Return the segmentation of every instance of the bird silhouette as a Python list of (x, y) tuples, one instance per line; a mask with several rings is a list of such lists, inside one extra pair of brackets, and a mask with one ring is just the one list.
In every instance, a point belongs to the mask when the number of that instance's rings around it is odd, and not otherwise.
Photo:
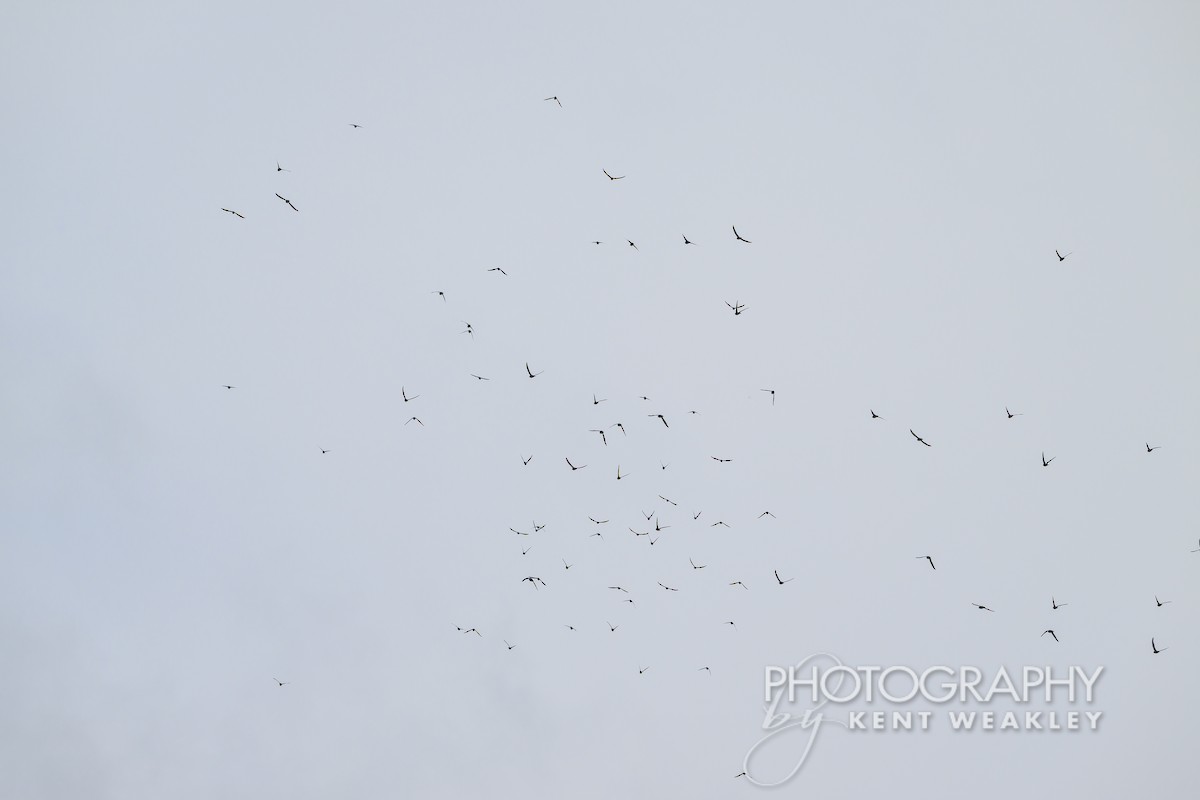
[(929, 554), (924, 556), (919, 556), (915, 558), (920, 559), (927, 559), (931, 567), (936, 570), (936, 566), (935, 566), (931, 556)]
[(283, 197), (277, 193), (274, 195), (285, 202), (293, 210), (298, 212), (298, 209), (293, 205), (291, 201)]
[(1041, 634), (1043, 638), (1047, 633), (1051, 635), (1053, 639), (1057, 642), (1059, 641), (1054, 630), (1048, 629)]
[(612, 181), (623, 179), (623, 178), (627, 176), (613, 176), (605, 171), (607, 170), (602, 170), (607, 177)]
[(575, 466), (568, 458), (564, 459), (573, 472), (580, 469), (586, 468), (586, 465)]
[(1161, 607), (1166, 604), (1174, 602), (1170, 600), (1166, 601), (1161, 601), (1155, 595), (1156, 606)]
[(921, 437), (916, 434), (911, 428), (909, 433), (920, 443), (928, 447), (932, 446)]
[(1162, 652), (1169, 648), (1156, 648), (1155, 640), (1152, 636), (1151, 644), (1152, 642), (1152, 650), (1153, 654), (1157, 654)]
[(1046, 458), (1043, 451), (1041, 455), (1042, 463), (1042, 467), (1048, 467), (1049, 465), (1056, 457), (1051, 457), (1048, 461)]
[(747, 240), (740, 236), (736, 230), (736, 226), (733, 226), (732, 229), (734, 233), (737, 240), (746, 243), (752, 243), (748, 240)]
[(775, 570), (774, 575), (779, 585), (784, 585), (785, 583), (793, 581), (796, 578), (792, 578), (785, 580), (781, 579), (779, 575), (777, 570)]
[(560, 108), (562, 107), (561, 102), (557, 96), (553, 96), (545, 98), (544, 97), (544, 101), (555, 101)]
[(226, 208), (222, 208), (221, 211), (229, 213), (238, 217), (244, 219), (243, 215), (237, 211)]
[(1056, 248), (1055, 253), (1058, 258), (1059, 262), (1065, 261), (1065, 259), (1073, 253), (1069, 253), (1065, 255), (1059, 253), (1059, 252)]
[(536, 373), (532, 372), (527, 361), (525, 365), (527, 372), (529, 378), (535, 378), (543, 373), (545, 371), (540, 371)]

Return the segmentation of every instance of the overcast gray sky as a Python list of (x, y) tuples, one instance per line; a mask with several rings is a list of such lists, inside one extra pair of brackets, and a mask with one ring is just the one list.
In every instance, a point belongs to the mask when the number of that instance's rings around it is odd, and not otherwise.
[[(1011, 798), (1014, 794), (1189, 797), (1197, 690), (1197, 375), (1198, 8), (1190, 3), (325, 3), (17, 3), (0, 31), (4, 131), (0, 290), (0, 796), (30, 798), (737, 796), (762, 791), (733, 777), (761, 731), (763, 669), (827, 650), (851, 664), (1100, 665), (1098, 734), (824, 734), (787, 795)], [(641, 511), (670, 526), (654, 546), (629, 531), (653, 529)]]

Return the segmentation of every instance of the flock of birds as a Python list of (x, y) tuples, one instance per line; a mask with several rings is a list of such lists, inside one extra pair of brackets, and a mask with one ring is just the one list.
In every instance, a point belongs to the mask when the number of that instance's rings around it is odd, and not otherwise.
[[(641, 517), (632, 523), (623, 525), (630, 535), (653, 546), (659, 542), (665, 531), (673, 527), (656, 512), (641, 511)], [(618, 432), (625, 438), (631, 435), (622, 421), (605, 427), (586, 429), (599, 439), (598, 446), (608, 448), (610, 436)], [(586, 536), (603, 540), (611, 520), (588, 516), (592, 529)], [(793, 581), (796, 577), (783, 577), (777, 569), (772, 569), (765, 583), (779, 591)], [(520, 577), (519, 584), (528, 583), (534, 590), (550, 589), (555, 581), (546, 581), (539, 574)], [(636, 605), (631, 589), (621, 585), (610, 585), (606, 588), (615, 593), (623, 604)], [(563, 466), (573, 473), (590, 467), (577, 457), (562, 455)], [(737, 575), (726, 575), (724, 582), (729, 587), (742, 591), (750, 591), (750, 584)], [(516, 373), (528, 380), (535, 380), (545, 372), (525, 361), (523, 372)], [(679, 503), (659, 493), (654, 503), (666, 504), (665, 516), (677, 511)], [(484, 633), (474, 626), (453, 625), (454, 629), (463, 635), (484, 638)], [(665, 413), (652, 412), (645, 415), (651, 421), (673, 431)], [(518, 537), (531, 537), (546, 527), (535, 522), (530, 530), (508, 529)], [(721, 569), (716, 564), (700, 564), (689, 556), (687, 562), (693, 572)], [(725, 301), (733, 316), (740, 316), (748, 310), (744, 303)], [(406, 387), (401, 387), (400, 398), (404, 405), (417, 401), (422, 395), (409, 393)], [(288, 197), (276, 192), (275, 197), (295, 214), (301, 210)], [(916, 444), (928, 448), (934, 447), (932, 443), (910, 428), (909, 432)], [(735, 226), (731, 225), (733, 241), (750, 246), (752, 241), (742, 236)], [(436, 289), (429, 291), (436, 302), (450, 303), (445, 291)], [(616, 481), (624, 480), (632, 474), (617, 464), (613, 476)], [(1043, 468), (1049, 468), (1057, 457), (1041, 452), (1040, 463)], [(611, 182), (626, 180), (628, 175), (616, 175), (603, 168), (601, 173)], [(937, 569), (933, 553), (914, 557), (926, 562), (933, 571)], [(1050, 609), (1053, 613), (1069, 605), (1052, 596)], [(663, 592), (679, 592), (684, 589), (658, 581), (657, 585)], [(1150, 637), (1151, 654), (1160, 654), (1169, 648), (1157, 646), (1156, 638)], [(868, 422), (886, 422), (886, 418), (871, 408)], [(776, 404), (776, 391), (772, 388), (759, 388), (760, 392), (769, 395), (771, 406)], [(403, 425), (426, 426), (419, 416), (411, 415)], [(1060, 642), (1056, 628), (1047, 628), (1040, 634)], [(461, 333), (474, 339), (475, 331), (470, 323), (465, 322)], [(590, 402), (593, 407), (606, 403), (608, 399), (593, 394)], [(972, 601), (971, 605), (981, 611), (996, 613), (990, 606)], [(1004, 407), (1006, 418), (1011, 421), (1024, 415)], [(604, 624), (609, 632), (615, 634), (621, 626), (605, 619)], [(246, 218), (240, 211), (230, 208), (220, 210), (242, 220)], [(533, 455), (520, 455), (521, 466), (528, 467), (534, 459)], [(709, 527), (731, 527), (723, 519), (707, 522)], [(563, 572), (567, 573), (576, 565), (560, 557)], [(717, 464), (730, 463), (733, 459), (715, 455), (710, 457)], [(473, 373), (469, 376), (477, 381), (492, 381), (493, 377)], [(503, 277), (509, 275), (503, 268), (493, 267), (486, 270)], [(1060, 264), (1073, 254), (1054, 250)], [(703, 510), (688, 514), (693, 523), (699, 523)], [(562, 108), (561, 100), (555, 95), (543, 99)], [(1161, 447), (1147, 442), (1144, 449), (1148, 455)], [(755, 519), (776, 518), (772, 512), (764, 510)], [(510, 651), (519, 646), (501, 638), (504, 648)], [(1155, 597), (1156, 609), (1173, 602)], [(694, 246), (693, 240), (682, 234), (682, 246)], [(709, 665), (701, 665), (694, 670), (712, 673)], [(523, 556), (531, 552), (532, 544), (519, 549)], [(275, 172), (291, 172), (277, 162)], [(645, 674), (651, 666), (638, 666), (638, 674)], [(563, 624), (568, 631), (577, 631), (575, 624)], [(626, 239), (627, 246), (637, 250), (637, 243)], [(726, 620), (721, 623), (736, 628), (735, 620)], [(280, 688), (291, 683), (274, 678)], [(237, 389), (233, 384), (221, 384), (225, 390)], [(348, 123), (355, 131), (364, 127), (356, 123)], [(329, 448), (319, 448), (323, 456), (333, 451)], [(593, 245), (604, 245), (604, 240), (590, 240)], [(659, 461), (660, 468), (664, 471), (671, 465)], [(649, 397), (639, 396), (640, 401), (649, 401)]]

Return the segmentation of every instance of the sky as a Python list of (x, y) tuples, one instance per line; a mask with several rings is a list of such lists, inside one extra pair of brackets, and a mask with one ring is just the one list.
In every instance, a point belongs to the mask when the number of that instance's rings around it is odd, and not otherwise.
[[(1197, 357), (1200, 11), (1192, 3), (1034, 3), (51, 3), (15, 4), (0, 31), (0, 90), (5, 98), (0, 237), (0, 796), (29, 798), (743, 796), (1130, 796), (1190, 797), (1191, 713), (1198, 705)], [(763, 730), (763, 671), (822, 651), (851, 664), (1101, 667), (1095, 733), (823, 732), (803, 770), (775, 791), (736, 777)], [(796, 760), (790, 745), (770, 757), (762, 775)]]

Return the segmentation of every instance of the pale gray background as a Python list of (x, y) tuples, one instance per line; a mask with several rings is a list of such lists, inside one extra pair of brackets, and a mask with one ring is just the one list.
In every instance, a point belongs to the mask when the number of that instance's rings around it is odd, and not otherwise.
[[(4, 134), (0, 290), (0, 796), (16, 798), (726, 797), (759, 791), (732, 778), (759, 732), (762, 667), (827, 650), (854, 664), (1103, 665), (1098, 735), (824, 735), (787, 797), (1191, 796), (1197, 663), (1197, 330), (1198, 8), (1192, 3), (255, 3), (13, 3), (0, 30)], [(653, 549), (626, 529), (653, 508), (671, 528)], [(620, 420), (629, 432), (604, 448), (588, 429)], [(588, 514), (612, 520), (594, 540)], [(628, 585), (636, 608), (605, 586)]]

